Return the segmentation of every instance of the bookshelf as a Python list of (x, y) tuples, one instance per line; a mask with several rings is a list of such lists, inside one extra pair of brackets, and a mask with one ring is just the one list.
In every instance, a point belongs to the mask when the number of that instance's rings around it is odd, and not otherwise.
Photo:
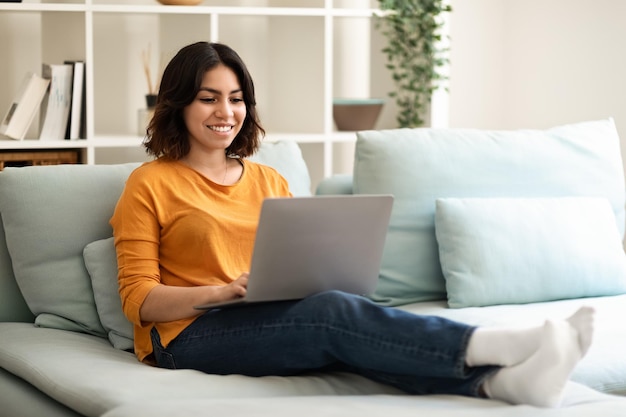
[(144, 160), (138, 112), (145, 108), (145, 97), (148, 89), (143, 70), (142, 53), (149, 50), (151, 67), (155, 76), (180, 47), (198, 40), (217, 41), (229, 44), (242, 55), (255, 80), (259, 111), (267, 133), (266, 140), (294, 140), (300, 144), (314, 183), (334, 173), (351, 171), (352, 151), (356, 135), (352, 132), (337, 132), (332, 117), (332, 97), (362, 98), (385, 97), (391, 82), (371, 82), (371, 71), (378, 71), (385, 65), (372, 16), (376, 11), (377, 0), (206, 0), (196, 6), (165, 6), (154, 0), (65, 0), (50, 1), (23, 0), (23, 3), (0, 3), (0, 54), (8, 59), (0, 60), (0, 112), (9, 105), (17, 81), (27, 71), (40, 72), (42, 63), (61, 63), (66, 60), (84, 60), (86, 64), (86, 139), (70, 141), (38, 141), (35, 121), (24, 141), (0, 140), (0, 150), (80, 150), (82, 163), (93, 164)]

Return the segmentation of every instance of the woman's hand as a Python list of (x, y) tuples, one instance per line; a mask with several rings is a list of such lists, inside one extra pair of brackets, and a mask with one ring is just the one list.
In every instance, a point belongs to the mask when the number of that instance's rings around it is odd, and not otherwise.
[(149, 292), (140, 308), (140, 314), (142, 322), (167, 322), (194, 317), (204, 312), (194, 309), (194, 305), (199, 305), (229, 300), (244, 297), (247, 291), (248, 273), (242, 273), (237, 279), (225, 285), (215, 286), (178, 287), (163, 285), (159, 285), (155, 287)]
[(219, 287), (222, 291), (224, 297), (215, 301), (227, 301), (233, 299), (240, 298), (245, 296), (247, 291), (248, 278), (249, 274), (247, 273), (242, 273), (238, 278), (225, 286)]

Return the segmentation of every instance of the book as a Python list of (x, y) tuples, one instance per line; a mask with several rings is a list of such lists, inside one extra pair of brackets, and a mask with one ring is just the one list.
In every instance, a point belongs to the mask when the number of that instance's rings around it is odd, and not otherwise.
[(18, 89), (17, 93), (0, 125), (0, 133), (10, 138), (18, 140), (23, 140), (35, 116), (46, 93), (49, 84), (49, 80), (43, 78), (37, 74), (29, 72), (24, 77)]
[(84, 132), (85, 130), (85, 84), (85, 63), (82, 61), (65, 61), (64, 64), (68, 64), (73, 66), (72, 90), (69, 120), (65, 138), (72, 140), (72, 139), (85, 138)]
[(50, 80), (50, 86), (42, 103), (41, 110), (43, 121), (41, 125), (40, 140), (64, 140), (69, 119), (72, 89), (73, 73), (73, 66), (68, 64), (48, 64), (44, 63), (42, 66), (42, 77)]

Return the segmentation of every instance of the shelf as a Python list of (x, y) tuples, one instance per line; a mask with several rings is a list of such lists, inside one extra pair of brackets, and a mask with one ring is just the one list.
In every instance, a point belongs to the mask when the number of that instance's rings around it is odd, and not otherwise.
[[(320, 134), (310, 133), (276, 133), (268, 132), (262, 140), (270, 142), (283, 141), (294, 141), (298, 143), (314, 143), (337, 142), (356, 142), (356, 132), (333, 132), (329, 134), (319, 133)], [(86, 141), (81, 142), (89, 142), (90, 146), (101, 147), (137, 146), (142, 144), (143, 138), (139, 136), (111, 135), (102, 135)]]
[[(81, 59), (86, 61), (86, 91), (87, 139), (71, 141), (0, 140), (0, 150), (80, 149), (83, 163), (115, 163), (117, 151), (120, 155), (119, 160), (128, 160), (133, 152), (143, 159), (141, 129), (138, 114), (145, 105), (146, 84), (140, 56), (147, 46), (151, 47), (154, 73), (158, 72), (180, 47), (198, 40), (227, 43), (240, 53), (254, 77), (257, 96), (257, 106), (266, 132), (265, 141), (291, 140), (300, 143), (314, 183), (340, 170), (350, 171), (351, 160), (342, 165), (337, 159), (343, 152), (343, 147), (353, 146), (357, 135), (353, 132), (336, 132), (332, 117), (332, 102), (334, 97), (348, 97), (354, 89), (349, 88), (357, 78), (362, 81), (361, 95), (381, 96), (387, 87), (369, 81), (370, 65), (384, 66), (383, 55), (369, 57), (379, 47), (369, 38), (374, 15), (380, 13), (374, 0), (321, 0), (313, 1), (291, 0), (208, 0), (197, 6), (164, 6), (153, 0), (92, 0), (42, 3), (26, 1), (22, 3), (0, 3), (0, 36), (8, 46), (0, 46), (0, 52), (10, 57), (0, 63), (0, 73), (7, 74), (0, 82), (0, 113), (7, 109), (17, 80), (27, 71), (40, 71), (42, 63), (59, 63), (69, 59)], [(356, 21), (364, 32), (355, 32), (351, 23)], [(356, 60), (350, 54), (357, 50)]]
[(329, 134), (319, 133), (321, 134), (291, 133), (274, 133), (268, 132), (266, 135), (265, 140), (272, 142), (287, 140), (292, 140), (298, 143), (324, 143), (329, 142), (333, 143), (338, 142), (356, 142), (356, 132), (333, 132)]
[(0, 11), (30, 12), (86, 12), (88, 7), (84, 4), (73, 4), (51, 3), (16, 3), (13, 2), (9, 3), (0, 3)]
[(47, 150), (7, 151), (0, 150), (0, 171), (7, 167), (19, 167), (36, 165), (37, 166), (46, 165), (69, 164), (75, 164), (80, 162), (80, 151), (64, 149), (62, 150)]
[(74, 149), (87, 148), (88, 144), (86, 140), (49, 140), (27, 139), (21, 141), (6, 139), (0, 139), (0, 150), (38, 149)]
[(370, 17), (381, 14), (380, 10), (373, 8), (328, 8), (320, 7), (316, 8), (290, 7), (274, 7), (270, 6), (260, 7), (226, 6), (168, 6), (157, 4), (151, 5), (95, 4), (33, 3), (12, 3), (0, 3), (0, 11), (35, 12), (82, 12), (105, 13), (128, 13), (165, 14), (208, 15), (213, 14), (225, 16), (282, 16), (353, 17)]
[[(30, 139), (20, 140), (0, 139), (0, 149), (52, 149), (75, 148), (85, 148), (89, 147), (100, 148), (123, 147), (142, 147), (143, 138), (139, 136), (125, 135), (103, 135), (87, 140), (83, 139), (75, 140), (46, 140)], [(298, 143), (321, 144), (328, 142), (335, 143), (351, 143), (356, 141), (356, 132), (334, 132), (330, 134), (284, 133), (274, 133), (268, 132), (263, 140), (268, 142), (287, 141), (294, 141)]]

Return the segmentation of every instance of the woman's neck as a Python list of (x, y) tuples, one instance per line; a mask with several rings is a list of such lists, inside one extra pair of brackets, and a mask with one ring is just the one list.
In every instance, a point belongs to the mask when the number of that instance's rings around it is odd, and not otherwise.
[(189, 154), (180, 160), (182, 162), (215, 183), (223, 185), (231, 185), (238, 181), (241, 175), (241, 165), (237, 159), (229, 157), (224, 153), (200, 157), (196, 155)]

